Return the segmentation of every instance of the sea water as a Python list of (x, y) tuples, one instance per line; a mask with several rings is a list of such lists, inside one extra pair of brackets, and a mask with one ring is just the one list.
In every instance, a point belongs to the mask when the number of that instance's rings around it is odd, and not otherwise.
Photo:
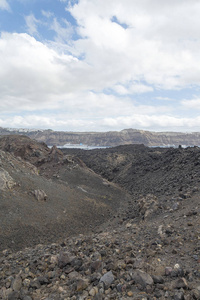
[(72, 148), (78, 149), (89, 150), (98, 149), (102, 149), (109, 148), (109, 146), (90, 146), (82, 144), (66, 144), (62, 146), (57, 146), (57, 148), (69, 148), (74, 149)]

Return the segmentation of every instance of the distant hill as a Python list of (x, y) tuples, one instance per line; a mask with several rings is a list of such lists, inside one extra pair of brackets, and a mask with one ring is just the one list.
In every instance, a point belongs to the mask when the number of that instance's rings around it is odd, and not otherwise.
[(66, 144), (82, 144), (90, 146), (114, 146), (130, 144), (143, 144), (147, 146), (177, 146), (182, 145), (189, 146), (200, 145), (200, 132), (189, 133), (175, 132), (155, 132), (132, 129), (125, 129), (121, 131), (97, 132), (71, 132), (47, 130), (34, 130), (2, 128), (0, 126), (0, 135), (18, 134), (27, 136), (40, 142), (44, 142), (48, 145), (56, 145), (63, 146)]

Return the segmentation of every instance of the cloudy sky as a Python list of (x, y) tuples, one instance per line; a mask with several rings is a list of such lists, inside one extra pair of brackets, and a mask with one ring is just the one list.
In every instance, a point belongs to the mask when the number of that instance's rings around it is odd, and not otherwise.
[(0, 0), (0, 127), (37, 128), (71, 131), (98, 131), (119, 130), (130, 128), (159, 131), (200, 131), (200, 0), (70, 0)]

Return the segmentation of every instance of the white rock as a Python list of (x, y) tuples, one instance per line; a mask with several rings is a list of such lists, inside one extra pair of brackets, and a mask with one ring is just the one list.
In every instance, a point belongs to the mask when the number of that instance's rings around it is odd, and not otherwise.
[(0, 190), (3, 190), (12, 189), (16, 184), (12, 177), (9, 174), (9, 173), (2, 168), (0, 168)]
[(33, 193), (35, 197), (38, 201), (46, 201), (47, 197), (46, 193), (42, 190), (35, 190)]
[(180, 265), (179, 264), (175, 264), (174, 267), (174, 269), (180, 269)]

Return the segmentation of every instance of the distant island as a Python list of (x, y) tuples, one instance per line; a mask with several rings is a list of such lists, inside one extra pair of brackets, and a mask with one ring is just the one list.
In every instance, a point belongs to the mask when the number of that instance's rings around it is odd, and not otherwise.
[(99, 147), (114, 146), (132, 144), (143, 144), (150, 147), (157, 146), (169, 147), (170, 146), (178, 147), (179, 145), (186, 146), (196, 146), (200, 145), (200, 132), (189, 133), (177, 132), (156, 132), (133, 129), (125, 129), (120, 131), (98, 132), (76, 132), (58, 131), (54, 131), (50, 129), (46, 130), (27, 129), (5, 128), (0, 127), (0, 135), (7, 135), (16, 134), (25, 135), (40, 142), (44, 142), (48, 145), (51, 146), (55, 145), (59, 146), (70, 145), (86, 145), (92, 147)]

